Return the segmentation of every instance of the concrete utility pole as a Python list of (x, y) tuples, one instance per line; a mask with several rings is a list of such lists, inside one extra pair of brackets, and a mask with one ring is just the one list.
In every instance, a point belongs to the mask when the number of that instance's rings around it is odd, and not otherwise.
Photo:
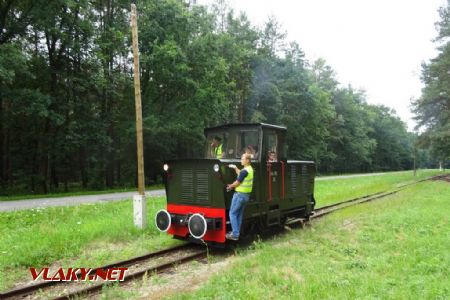
[(143, 228), (147, 226), (146, 203), (145, 192), (144, 169), (143, 144), (142, 108), (141, 101), (140, 78), (139, 58), (138, 39), (137, 17), (136, 6), (135, 4), (131, 4), (131, 16), (132, 38), (132, 43), (134, 58), (134, 75), (135, 97), (136, 121), (137, 149), (138, 182), (138, 190), (139, 194), (133, 196), (133, 206), (134, 224), (139, 228)]

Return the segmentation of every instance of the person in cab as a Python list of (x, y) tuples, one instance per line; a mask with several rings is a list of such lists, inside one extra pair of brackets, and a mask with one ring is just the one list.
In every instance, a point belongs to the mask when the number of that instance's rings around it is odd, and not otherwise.
[(269, 151), (268, 153), (268, 157), (267, 161), (270, 163), (273, 162), (277, 162), (277, 156), (275, 151)]
[(211, 144), (212, 153), (212, 157), (214, 158), (221, 159), (223, 158), (223, 148), (222, 139), (218, 136), (214, 136), (214, 137)]

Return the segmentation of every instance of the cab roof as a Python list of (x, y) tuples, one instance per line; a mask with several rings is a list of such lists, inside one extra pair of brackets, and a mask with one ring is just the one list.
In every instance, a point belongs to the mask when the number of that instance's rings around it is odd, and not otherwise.
[(257, 127), (274, 129), (283, 131), (287, 131), (287, 128), (284, 126), (280, 126), (271, 124), (263, 123), (228, 123), (230, 124), (225, 124), (217, 126), (206, 128), (205, 128), (204, 132), (206, 133), (207, 131), (221, 129), (226, 129), (232, 127), (236, 128), (237, 127)]

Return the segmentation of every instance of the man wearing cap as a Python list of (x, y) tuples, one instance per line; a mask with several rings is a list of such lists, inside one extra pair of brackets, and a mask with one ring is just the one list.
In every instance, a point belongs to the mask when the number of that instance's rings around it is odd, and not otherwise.
[(218, 136), (214, 136), (211, 146), (213, 153), (213, 157), (219, 159), (223, 158), (223, 151), (222, 147), (221, 138)]

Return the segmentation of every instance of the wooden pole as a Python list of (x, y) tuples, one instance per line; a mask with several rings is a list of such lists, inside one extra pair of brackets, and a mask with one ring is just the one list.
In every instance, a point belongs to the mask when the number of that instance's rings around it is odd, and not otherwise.
[(143, 147), (143, 138), (142, 115), (141, 95), (140, 86), (139, 61), (138, 39), (137, 24), (137, 17), (136, 8), (135, 4), (131, 4), (131, 13), (132, 35), (132, 42), (134, 58), (134, 75), (135, 97), (136, 121), (137, 147), (138, 173), (138, 190), (140, 195), (144, 195), (144, 170)]
[(145, 192), (144, 169), (143, 144), (142, 108), (141, 101), (140, 76), (139, 59), (138, 36), (136, 4), (131, 4), (131, 16), (132, 38), (132, 42), (134, 61), (134, 75), (135, 97), (136, 121), (137, 154), (138, 180), (138, 190), (139, 194), (133, 197), (134, 203), (134, 221), (136, 226), (140, 228), (146, 227), (146, 205)]

